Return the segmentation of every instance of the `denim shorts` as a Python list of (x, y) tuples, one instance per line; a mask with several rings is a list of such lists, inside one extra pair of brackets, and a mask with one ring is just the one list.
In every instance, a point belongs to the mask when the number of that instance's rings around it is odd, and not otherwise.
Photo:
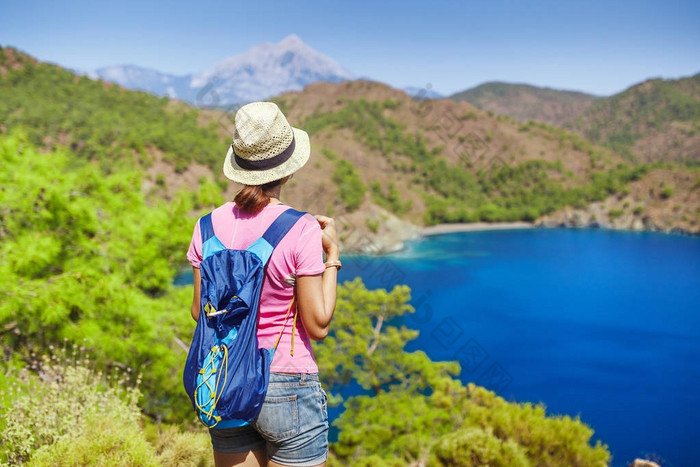
[(319, 381), (318, 374), (297, 374), (271, 373), (266, 397), (258, 418), (250, 424), (242, 427), (222, 429), (213, 428), (209, 430), (214, 451), (225, 453), (232, 453), (265, 450), (269, 459), (283, 465), (303, 467), (314, 466), (326, 461), (328, 454), (328, 434), (327, 397)]

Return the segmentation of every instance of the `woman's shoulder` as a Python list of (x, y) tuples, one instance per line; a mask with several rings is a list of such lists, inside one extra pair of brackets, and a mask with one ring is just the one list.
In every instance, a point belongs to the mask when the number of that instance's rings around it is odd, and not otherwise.
[(275, 218), (281, 214), (285, 211), (289, 209), (293, 209), (304, 214), (299, 219), (296, 224), (298, 226), (302, 226), (307, 228), (312, 227), (317, 227), (320, 229), (318, 222), (312, 214), (285, 204), (280, 202), (279, 204), (271, 205), (267, 206), (264, 210), (271, 217)]
[(210, 211), (205, 213), (200, 216), (200, 218), (210, 214), (214, 217), (219, 217), (223, 214), (230, 216), (235, 210), (235, 202), (227, 202)]
[(305, 231), (310, 230), (312, 231), (316, 230), (320, 230), (320, 226), (318, 222), (313, 215), (305, 211), (304, 214), (299, 220), (297, 224)]

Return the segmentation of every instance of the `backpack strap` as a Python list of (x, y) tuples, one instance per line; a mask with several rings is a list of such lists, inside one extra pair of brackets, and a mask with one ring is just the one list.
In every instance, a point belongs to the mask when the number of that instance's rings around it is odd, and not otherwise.
[[(285, 211), (270, 225), (261, 238), (257, 240), (246, 249), (260, 257), (264, 265), (266, 265), (274, 249), (296, 223), (305, 213), (290, 208)], [(271, 359), (278, 346), (284, 330), (286, 326), (295, 301), (293, 297), (285, 317), (285, 321), (279, 333), (273, 348), (270, 349), (271, 355)], [(293, 357), (294, 347), (294, 330), (298, 313), (295, 313), (292, 332), (292, 343), (291, 354)]]
[(202, 253), (203, 259), (207, 258), (218, 251), (225, 250), (226, 248), (214, 233), (213, 226), (211, 219), (211, 212), (201, 218), (199, 222), (201, 238), (202, 240)]
[(290, 208), (282, 213), (278, 217), (268, 228), (262, 236), (274, 249), (288, 232), (305, 213)]
[(290, 208), (281, 213), (277, 218), (268, 228), (262, 236), (247, 248), (247, 250), (253, 252), (263, 261), (263, 264), (267, 264), (273, 250), (296, 223), (305, 213)]
[(208, 240), (215, 235), (214, 232), (212, 223), (211, 218), (211, 212), (204, 216), (200, 220), (200, 227), (201, 239), (203, 244)]

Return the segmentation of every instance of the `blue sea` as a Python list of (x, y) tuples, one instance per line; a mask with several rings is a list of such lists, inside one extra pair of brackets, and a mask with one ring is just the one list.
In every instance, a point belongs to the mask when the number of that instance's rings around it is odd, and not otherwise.
[(341, 281), (360, 276), (369, 288), (390, 288), (397, 283), (410, 285), (415, 313), (402, 318), (405, 325), (420, 330), (420, 336), (408, 344), (407, 350), (423, 349), (434, 360), (458, 360), (462, 367), (461, 381), (483, 385), (510, 401), (544, 403), (548, 413), (576, 416), (595, 430), (594, 439), (607, 444), (613, 455), (613, 466), (625, 466), (637, 457), (650, 457), (664, 466), (700, 466), (700, 238), (677, 235), (599, 230), (538, 229), (463, 233), (434, 236), (409, 244), (405, 250), (388, 256), (344, 258)]

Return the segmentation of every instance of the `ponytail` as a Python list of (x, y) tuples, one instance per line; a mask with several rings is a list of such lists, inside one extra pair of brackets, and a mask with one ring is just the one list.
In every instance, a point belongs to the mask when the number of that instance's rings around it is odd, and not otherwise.
[(258, 214), (263, 208), (269, 204), (271, 197), (264, 192), (281, 184), (282, 180), (277, 180), (263, 185), (245, 185), (242, 190), (238, 193), (234, 199), (234, 201), (239, 208), (246, 214)]

